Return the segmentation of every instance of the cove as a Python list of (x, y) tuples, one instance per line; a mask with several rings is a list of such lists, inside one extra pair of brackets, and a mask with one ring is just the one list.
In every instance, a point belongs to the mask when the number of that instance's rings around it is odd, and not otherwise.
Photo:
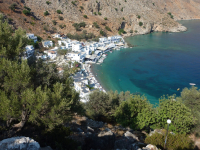
[(187, 27), (189, 31), (178, 33), (171, 33), (155, 32), (150, 34), (144, 35), (140, 35), (126, 38), (125, 41), (137, 47), (122, 49), (119, 51), (113, 51), (113, 53), (109, 53), (103, 64), (99, 65), (96, 64), (92, 66), (93, 71), (97, 77), (99, 81), (107, 91), (110, 90), (121, 92), (122, 91), (129, 91), (132, 93), (139, 93), (146, 96), (150, 103), (154, 104), (159, 102), (159, 98), (164, 95), (169, 95), (176, 94), (178, 97), (183, 88), (187, 87), (191, 87), (188, 83), (195, 83), (198, 88), (200, 87), (200, 20), (192, 20), (188, 21), (180, 21), (180, 23)]

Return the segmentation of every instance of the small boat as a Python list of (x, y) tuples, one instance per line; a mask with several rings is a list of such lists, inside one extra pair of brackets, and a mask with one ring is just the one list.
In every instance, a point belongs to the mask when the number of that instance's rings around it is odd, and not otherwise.
[(194, 83), (189, 83), (189, 84), (195, 86), (193, 85), (197, 85)]

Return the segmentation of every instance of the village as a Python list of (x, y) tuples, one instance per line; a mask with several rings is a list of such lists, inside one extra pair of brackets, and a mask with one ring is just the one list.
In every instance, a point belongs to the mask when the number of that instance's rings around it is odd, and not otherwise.
[[(123, 38), (120, 36), (103, 37), (99, 38), (99, 42), (83, 42), (75, 40), (70, 39), (65, 36), (61, 36), (60, 34), (55, 34), (51, 36), (57, 40), (57, 44), (50, 40), (42, 41), (42, 46), (47, 49), (42, 53), (36, 53), (33, 45), (27, 45), (25, 53), (23, 59), (27, 59), (35, 54), (37, 59), (42, 59), (42, 60), (55, 63), (58, 67), (58, 71), (61, 75), (63, 72), (63, 68), (66, 64), (71, 68), (75, 63), (79, 65), (80, 68), (72, 77), (74, 81), (74, 89), (80, 93), (80, 101), (84, 102), (88, 102), (90, 92), (98, 88), (100, 91), (107, 92), (103, 88), (101, 84), (96, 80), (95, 75), (91, 71), (91, 64), (102, 64), (107, 55), (106, 53), (108, 52), (112, 53), (114, 49), (115, 50), (121, 50), (119, 49), (127, 46)], [(37, 36), (31, 33), (27, 33), (27, 37), (37, 43)], [(67, 51), (62, 55), (58, 54), (59, 51)]]

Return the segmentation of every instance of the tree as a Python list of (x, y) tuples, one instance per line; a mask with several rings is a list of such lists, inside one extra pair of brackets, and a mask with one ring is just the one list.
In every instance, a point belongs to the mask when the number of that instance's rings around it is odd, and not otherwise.
[[(29, 66), (25, 60), (16, 59), (19, 54), (15, 53), (11, 55), (9, 52), (10, 48), (2, 56), (0, 60), (0, 107), (3, 109), (0, 109), (0, 119), (6, 121), (8, 129), (10, 129), (12, 135), (19, 130), (24, 126), (26, 122), (31, 122), (37, 125), (43, 125), (48, 128), (52, 129), (56, 126), (63, 124), (65, 121), (69, 120), (74, 113), (78, 111), (82, 111), (79, 101), (79, 95), (72, 87), (73, 80), (69, 77), (70, 75), (67, 67), (64, 72), (62, 77), (59, 76), (56, 64), (51, 64), (45, 63), (41, 60), (36, 61)], [(7, 37), (11, 39), (20, 39), (20, 41), (15, 40), (11, 43), (9, 43), (9, 47), (16, 47), (16, 43), (21, 45), (25, 36), (26, 35), (22, 34), (13, 35), (6, 30), (10, 26), (3, 27), (8, 24), (0, 22), (0, 26), (1, 36), (4, 35), (1, 39), (1, 47), (6, 51), (6, 47), (2, 46), (5, 42)], [(16, 51), (21, 52), (20, 48), (23, 46), (18, 46)], [(16, 124), (12, 124), (14, 119)], [(4, 27), (6, 29), (1, 29)], [(14, 36), (18, 36), (17, 38)]]
[[(0, 55), (8, 59), (14, 60), (19, 58), (19, 56), (21, 56), (25, 50), (25, 47), (28, 41), (25, 31), (20, 28), (16, 29), (18, 30), (13, 31), (11, 27), (5, 20), (4, 22), (3, 16), (0, 16), (0, 50)], [(14, 35), (13, 33), (14, 31)]]
[(46, 16), (50, 14), (48, 13), (50, 12), (46, 11), (44, 12), (44, 16)]
[(182, 100), (185, 105), (186, 106), (191, 109), (191, 111), (193, 115), (193, 116), (197, 118), (197, 122), (193, 129), (194, 132), (199, 132), (200, 128), (199, 129), (200, 125), (200, 110), (199, 112), (200, 108), (200, 90), (198, 90), (198, 88), (194, 86), (193, 85), (190, 89), (186, 88), (185, 87), (181, 93), (181, 96), (176, 99)]
[(12, 4), (11, 4), (9, 8), (13, 11), (15, 11), (17, 5), (18, 4), (14, 3)]
[(142, 129), (146, 127), (148, 127), (156, 122), (155, 118), (156, 114), (154, 109), (152, 105), (147, 101), (146, 97), (138, 95), (132, 95), (134, 96), (129, 96), (129, 98), (125, 101), (122, 102), (116, 110), (115, 114), (116, 120), (116, 121), (124, 126), (129, 126), (134, 129)]
[(143, 22), (139, 22), (139, 26), (143, 26)]
[(23, 14), (25, 14), (27, 16), (31, 14), (29, 10), (25, 9), (23, 10)]
[(84, 18), (88, 18), (87, 15), (83, 15)]
[(172, 122), (169, 127), (170, 130), (177, 133), (186, 133), (190, 132), (191, 128), (195, 125), (196, 119), (197, 118), (193, 117), (191, 110), (187, 107), (180, 101), (174, 96), (168, 96), (167, 98), (165, 97), (161, 97), (161, 99), (159, 101), (159, 105), (157, 109), (158, 114), (157, 117), (157, 125), (162, 128), (166, 128), (167, 123), (166, 122), (167, 119), (171, 119)]
[(57, 10), (58, 15), (59, 14), (62, 14), (62, 11), (61, 10)]

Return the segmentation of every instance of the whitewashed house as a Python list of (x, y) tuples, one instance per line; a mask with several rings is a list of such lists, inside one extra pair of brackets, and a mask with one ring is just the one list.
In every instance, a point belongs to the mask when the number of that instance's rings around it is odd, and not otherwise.
[(46, 48), (53, 47), (53, 42), (51, 41), (46, 40), (48, 41), (42, 41), (43, 48), (44, 47), (48, 47)]
[(107, 41), (108, 39), (105, 37), (101, 37), (103, 38), (99, 38), (99, 43), (103, 43)]
[(84, 61), (86, 54), (87, 53), (82, 52), (78, 53), (70, 52), (72, 53), (67, 53), (66, 56), (68, 59), (79, 62), (84, 62)]
[(57, 56), (57, 52), (52, 50), (47, 50), (49, 51), (44, 51), (44, 53), (46, 53), (48, 58), (53, 59), (55, 59)]
[(81, 52), (83, 47), (81, 43), (75, 43), (77, 44), (72, 44), (72, 51), (77, 52)]
[(34, 43), (38, 42), (37, 41), (37, 36), (33, 36), (35, 35), (31, 33), (27, 33), (26, 35), (28, 39), (30, 39), (34, 40)]
[(27, 56), (28, 57), (34, 54), (35, 51), (33, 45), (28, 45), (25, 47)]
[(59, 34), (53, 34), (53, 38), (57, 38), (62, 39), (61, 35)]

